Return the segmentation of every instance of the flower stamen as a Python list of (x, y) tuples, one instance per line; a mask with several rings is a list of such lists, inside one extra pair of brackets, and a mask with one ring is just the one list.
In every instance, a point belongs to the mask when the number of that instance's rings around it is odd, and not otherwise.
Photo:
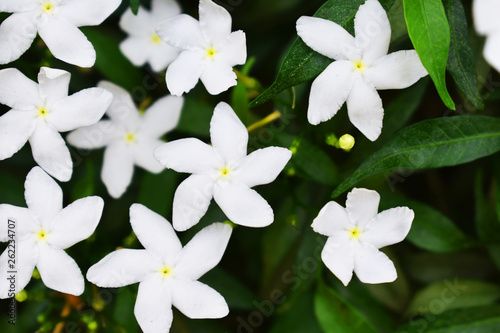
[(152, 42), (150, 43), (157, 45), (161, 43), (162, 41), (160, 37), (155, 33), (151, 36), (150, 41)]
[(362, 231), (356, 226), (355, 228), (351, 229), (348, 230), (348, 231), (350, 234), (350, 239), (354, 239), (359, 241), (362, 233)]
[(43, 13), (46, 13), (51, 14), (55, 7), (55, 4), (51, 1), (46, 1), (41, 4)]
[(48, 109), (44, 106), (37, 108), (38, 112), (37, 113), (37, 117), (39, 117), (45, 119), (46, 119), (47, 115), (50, 113)]
[(43, 229), (40, 229), (37, 233), (36, 231), (37, 241), (40, 242), (46, 242), (48, 236), (48, 232)]
[(208, 58), (213, 60), (216, 54), (217, 54), (217, 50), (212, 46), (206, 49), (206, 54), (204, 55)]
[(125, 137), (125, 142), (128, 144), (132, 144), (136, 142), (136, 135), (133, 133), (128, 133)]
[(228, 179), (232, 171), (226, 164), (225, 166), (219, 169), (219, 177), (217, 178), (221, 178)]
[(167, 266), (163, 266), (159, 271), (163, 279), (168, 277), (172, 275), (173, 273), (173, 269)]
[(361, 60), (358, 60), (353, 62), (354, 66), (354, 69), (362, 73), (363, 73), (366, 68), (366, 67), (365, 63)]

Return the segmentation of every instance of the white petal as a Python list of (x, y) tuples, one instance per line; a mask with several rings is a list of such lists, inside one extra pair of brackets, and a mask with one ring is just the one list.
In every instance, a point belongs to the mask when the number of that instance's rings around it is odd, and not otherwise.
[(159, 138), (176, 127), (180, 118), (180, 116), (184, 100), (182, 97), (172, 96), (165, 96), (157, 101), (147, 109), (142, 118), (141, 128), (152, 138)]
[(354, 81), (353, 66), (351, 61), (335, 61), (325, 69), (313, 82), (309, 100), (308, 115), (307, 115), (309, 123), (316, 125), (332, 118), (345, 102), (351, 90)]
[(215, 108), (213, 116), (210, 125), (210, 132), (212, 144), (215, 150), (222, 156), (226, 163), (232, 161), (237, 161), (246, 156), (247, 152), (248, 138), (248, 131), (231, 107), (226, 102), (220, 102)]
[(373, 245), (361, 242), (359, 247), (356, 248), (354, 263), (354, 271), (361, 282), (371, 284), (393, 282), (397, 277), (397, 273), (393, 263), (385, 254), (376, 249)]
[(186, 138), (168, 142), (157, 148), (154, 154), (157, 160), (164, 166), (177, 172), (196, 173), (203, 173), (215, 169), (222, 163), (216, 156), (213, 148), (207, 144), (195, 138)]
[(414, 216), (414, 212), (410, 209), (406, 207), (398, 207), (389, 209), (382, 212), (375, 216), (367, 225), (362, 235), (362, 240), (371, 244), (378, 248), (401, 242), (407, 235), (410, 230)]
[(35, 108), (42, 105), (42, 101), (39, 94), (38, 84), (28, 78), (17, 69), (13, 68), (0, 70), (0, 85), (3, 89), (0, 89), (0, 103), (7, 105), (13, 109), (31, 111)]
[(225, 300), (219, 293), (210, 287), (198, 281), (190, 281), (186, 280), (176, 279), (172, 281), (172, 304), (185, 315), (191, 319), (220, 318), (224, 317), (229, 313), (229, 309)]
[(367, 83), (362, 79), (357, 79), (354, 83), (351, 91), (347, 99), (347, 106), (349, 118), (352, 124), (371, 141), (375, 141), (379, 136), (382, 129), (384, 110), (382, 105), (382, 101), (378, 93), (371, 83)]
[(60, 248), (65, 249), (91, 236), (99, 223), (103, 210), (104, 202), (100, 197), (95, 196), (79, 199), (63, 209), (53, 220), (49, 226), (48, 242)]
[(63, 193), (58, 184), (39, 167), (35, 167), (27, 174), (25, 185), (25, 196), (26, 202), (32, 216), (39, 220), (47, 226), (49, 222), (53, 220), (55, 216), (61, 212), (62, 208)]
[(165, 260), (167, 265), (173, 265), (176, 256), (183, 247), (171, 225), (165, 218), (140, 204), (133, 204), (130, 208), (130, 221), (135, 234), (141, 243), (150, 254)]
[(132, 179), (134, 170), (133, 151), (123, 142), (114, 142), (105, 149), (102, 169), (101, 174), (101, 178), (105, 185), (110, 195), (115, 199), (120, 197), (126, 190)]
[(151, 16), (148, 10), (147, 10), (141, 5), (138, 10), (137, 15), (134, 15), (129, 7), (122, 15), (119, 22), (119, 25), (121, 29), (131, 36), (139, 36), (143, 37), (146, 30), (150, 28), (151, 22)]
[(204, 68), (203, 72), (200, 78), (208, 92), (212, 95), (217, 95), (227, 90), (231, 87), (237, 85), (237, 78), (231, 66), (223, 62), (214, 60), (212, 61), (207, 61)]
[(500, 3), (496, 0), (474, 0), (472, 4), (474, 24), (476, 29), (479, 34), (484, 35), (492, 33), (500, 29), (500, 23), (497, 15), (500, 10)]
[(231, 16), (227, 10), (210, 0), (200, 0), (199, 7), (199, 21), (202, 33), (207, 41), (214, 42), (226, 38), (231, 32), (231, 27), (232, 21)]
[(46, 105), (51, 105), (60, 100), (68, 96), (68, 92), (71, 75), (69, 72), (62, 70), (42, 67), (38, 75), (39, 88), (39, 92), (41, 97), (44, 101)]
[(216, 56), (218, 60), (225, 63), (230, 66), (240, 65), (245, 63), (247, 58), (246, 37), (245, 33), (239, 29), (239, 31), (233, 32), (218, 44), (217, 48), (218, 54), (217, 52)]
[(244, 184), (239, 182), (234, 182), (228, 183), (217, 184), (214, 193), (214, 199), (228, 218), (230, 220), (234, 223), (250, 227), (263, 227), (267, 226), (273, 222), (274, 218), (273, 210), (269, 205), (266, 200), (261, 197), (258, 193)]
[(120, 43), (119, 47), (121, 51), (134, 66), (139, 67), (143, 66), (147, 61), (150, 54), (151, 48), (150, 42), (146, 40), (142, 37), (129, 37)]
[(47, 287), (60, 292), (78, 296), (82, 294), (84, 290), (84, 279), (80, 269), (75, 261), (62, 249), (48, 245), (41, 245), (39, 248), (39, 256), (37, 265), (42, 281)]
[(297, 33), (307, 45), (315, 51), (332, 59), (339, 60), (353, 59), (360, 56), (360, 51), (354, 45), (354, 37), (347, 32), (346, 30), (336, 23), (325, 19), (303, 16), (298, 19), (296, 26)]
[(60, 181), (64, 182), (69, 180), (72, 175), (73, 164), (71, 158), (70, 153), (64, 141), (61, 136), (52, 126), (40, 121), (39, 121), (32, 135), (29, 140), (32, 150), (33, 156), (38, 165), (39, 165), (49, 174)]
[(166, 69), (168, 65), (176, 59), (179, 54), (181, 50), (177, 48), (171, 46), (163, 42), (157, 45), (154, 45), (149, 55), (148, 60), (149, 64), (150, 64), (153, 71), (158, 73)]
[(35, 123), (32, 112), (28, 111), (12, 110), (0, 117), (0, 160), (9, 158), (24, 146), (35, 129)]
[(0, 64), (6, 64), (18, 59), (20, 56), (28, 50), (37, 34), (37, 27), (35, 22), (32, 17), (31, 11), (26, 13), (17, 13), (13, 14), (3, 21), (0, 26)]
[(10, 0), (0, 0), (0, 11), (3, 12), (22, 12), (29, 11), (37, 7), (37, 1), (35, 0), (18, 0), (14, 1)]
[(89, 268), (86, 277), (89, 281), (103, 288), (114, 288), (121, 287), (143, 281), (152, 274), (156, 263), (151, 256), (146, 250), (119, 249), (110, 253), (98, 262)]
[(155, 139), (144, 138), (132, 146), (134, 157), (134, 164), (152, 173), (160, 173), (164, 168), (158, 161), (154, 156), (154, 151), (164, 143), (163, 141)]
[(181, 14), (167, 19), (159, 23), (156, 30), (157, 33), (160, 38), (170, 45), (179, 48), (189, 50), (200, 50), (206, 43), (202, 34), (199, 21), (190, 16), (185, 14)]
[(60, 10), (59, 15), (67, 20), (75, 26), (95, 26), (99, 25), (117, 9), (121, 2), (121, 0), (87, 0), (83, 1), (65, 1), (59, 8)]
[(259, 149), (253, 152), (241, 160), (237, 178), (249, 187), (253, 187), (257, 185), (261, 185), (270, 183), (274, 181), (289, 161), (292, 155), (291, 151), (285, 148), (277, 147), (266, 147), (268, 148)]
[(314, 231), (323, 235), (328, 236), (333, 236), (337, 232), (348, 229), (354, 225), (350, 222), (347, 213), (346, 209), (334, 201), (330, 201), (321, 209), (317, 217), (313, 220), (312, 227)]
[(360, 228), (364, 229), (370, 220), (375, 217), (378, 213), (378, 207), (380, 200), (380, 195), (375, 191), (362, 188), (355, 188), (347, 194), (346, 206), (346, 210), (350, 221), (355, 224)]
[(339, 243), (330, 238), (329, 238), (326, 243), (321, 255), (322, 260), (328, 268), (336, 277), (340, 279), (345, 286), (347, 286), (351, 279), (353, 274), (354, 264), (355, 258), (354, 247), (346, 242)]
[(404, 89), (414, 84), (421, 78), (428, 75), (419, 58), (417, 53), (413, 49), (408, 51), (398, 51), (382, 57), (375, 62), (371, 67), (367, 68), (364, 74), (367, 79), (372, 82), (376, 90), (391, 89)]
[[(14, 206), (7, 204), (0, 204), (0, 242), (6, 242), (12, 239), (19, 241), (28, 236), (37, 228), (37, 223), (33, 219), (28, 209), (26, 208)], [(14, 227), (9, 228), (9, 224)]]
[(54, 126), (58, 131), (63, 132), (70, 131), (80, 127), (90, 126), (96, 123), (101, 119), (109, 105), (111, 104), (113, 97), (109, 91), (101, 88), (89, 88), (80, 91), (72, 95), (61, 100), (53, 105), (46, 119), (48, 123)]
[(151, 15), (157, 18), (165, 19), (165, 18), (173, 16), (178, 15), (182, 12), (180, 7), (176, 0), (151, 0)]
[(173, 226), (178, 231), (184, 231), (190, 228), (197, 223), (205, 214), (208, 209), (211, 200), (213, 196), (214, 181), (212, 177), (208, 175), (191, 175), (178, 186), (175, 193), (173, 203)]
[(355, 46), (362, 50), (363, 56), (363, 60), (370, 64), (377, 59), (387, 54), (389, 47), (391, 36), (391, 27), (388, 19), (387, 14), (381, 5), (377, 0), (367, 0), (364, 4), (360, 6), (355, 18)]
[(190, 280), (197, 280), (207, 272), (216, 266), (222, 258), (232, 233), (232, 227), (227, 224), (217, 223), (213, 223), (198, 232), (180, 252), (175, 267), (175, 275)]
[(110, 82), (106, 81), (101, 81), (98, 83), (98, 87), (103, 88), (107, 90), (112, 93), (113, 99), (106, 113), (111, 119), (114, 123), (125, 125), (129, 129), (135, 128), (140, 121), (139, 113), (134, 103), (130, 94), (124, 89)]
[(144, 333), (169, 332), (173, 319), (171, 296), (168, 287), (167, 289), (160, 279), (156, 277), (152, 277), (140, 283), (134, 310), (135, 316), (141, 328)]
[(48, 20), (39, 29), (39, 34), (55, 58), (59, 59), (70, 64), (86, 68), (91, 67), (95, 64), (96, 54), (93, 46), (88, 40), (84, 34), (74, 25), (62, 18), (52, 17)]
[(486, 40), (483, 52), (484, 57), (493, 68), (500, 72), (500, 30), (495, 33), (490, 35)]
[(204, 51), (191, 51), (187, 50), (180, 53), (176, 59), (168, 66), (166, 73), (166, 83), (169, 90), (172, 95), (180, 96), (185, 92), (189, 92), (197, 83), (201, 76), (204, 69)]
[(101, 148), (108, 145), (115, 137), (115, 133), (117, 129), (113, 122), (108, 120), (104, 120), (92, 125), (87, 127), (79, 128), (72, 132), (67, 135), (66, 139), (68, 143), (78, 148), (85, 149), (94, 149)]
[[(33, 240), (22, 241), (16, 242), (15, 267), (14, 273), (12, 273), (9, 260), (13, 260), (9, 256), (8, 248), (4, 251), (0, 257), (0, 298), (4, 299), (12, 297), (11, 291), (11, 282), (15, 282), (14, 294), (16, 294), (25, 288), (32, 276), (38, 257), (38, 249), (34, 245)], [(14, 279), (11, 278), (14, 274)]]

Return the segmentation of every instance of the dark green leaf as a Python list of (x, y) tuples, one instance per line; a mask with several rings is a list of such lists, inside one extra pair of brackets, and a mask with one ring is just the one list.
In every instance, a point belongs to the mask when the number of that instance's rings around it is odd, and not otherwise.
[(210, 122), (213, 114), (214, 107), (202, 102), (197, 99), (185, 98), (184, 104), (179, 122), (176, 128), (176, 130), (184, 132), (187, 134), (204, 137), (209, 137), (210, 126)]
[(426, 120), (405, 128), (396, 134), (393, 139), (371, 156), (352, 174), (337, 187), (331, 196), (336, 197), (353, 186), (361, 180), (367, 177), (398, 168), (425, 169), (457, 165), (472, 161), (482, 157), (490, 155), (500, 150), (500, 119), (486, 116), (472, 116), (464, 115)]
[(448, 55), (450, 44), (450, 30), (443, 5), (441, 0), (403, 0), (404, 12), (410, 38), (424, 66), (429, 73), (444, 104), (450, 109), (455, 110), (455, 105), (447, 90), (445, 77)]
[(475, 108), (484, 109), (484, 103), (478, 91), (478, 84), (476, 68), (476, 63), (473, 51), (468, 41), (468, 27), (465, 12), (461, 0), (445, 0), (445, 6), (451, 33), (451, 39), (447, 69), (452, 76), (455, 82), (466, 98)]
[(309, 177), (314, 180), (322, 184), (333, 185), (337, 184), (338, 176), (337, 167), (329, 156), (322, 150), (305, 138), (298, 137), (293, 141), (291, 149), (293, 153), (292, 158), (293, 164)]
[(139, 192), (138, 201), (150, 209), (163, 216), (170, 216), (174, 193), (178, 183), (179, 174), (174, 171), (166, 168), (161, 174), (154, 174), (147, 172), (143, 176)]
[(294, 298), (287, 297), (286, 302), (282, 307), (278, 309), (278, 314), (275, 321), (271, 327), (268, 333), (305, 333), (303, 332), (312, 333), (318, 333), (323, 332), (316, 319), (314, 313), (314, 294), (310, 291), (300, 294)]
[(137, 15), (140, 4), (140, 1), (142, 0), (130, 0), (130, 7), (132, 11), (135, 14), (133, 15)]

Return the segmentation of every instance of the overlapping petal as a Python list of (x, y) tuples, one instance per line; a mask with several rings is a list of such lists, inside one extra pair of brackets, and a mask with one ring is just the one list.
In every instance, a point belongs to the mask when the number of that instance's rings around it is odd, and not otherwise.
[(346, 203), (346, 210), (350, 220), (352, 224), (353, 223), (364, 229), (368, 222), (378, 214), (378, 207), (380, 200), (380, 195), (376, 191), (360, 188), (355, 188), (350, 192), (348, 193)]
[(204, 68), (204, 51), (200, 50), (190, 51), (189, 49), (181, 52), (178, 56), (168, 67), (166, 73), (166, 80), (168, 89), (172, 95), (181, 96), (183, 93), (188, 92), (195, 87), (203, 72)]
[(54, 219), (62, 210), (62, 206), (63, 194), (61, 189), (58, 184), (39, 167), (34, 167), (27, 175), (25, 183), (25, 200), (32, 216), (37, 219), (38, 222), (45, 224), (44, 227), (48, 227), (48, 223)]
[(155, 139), (146, 138), (142, 138), (141, 140), (133, 145), (132, 150), (133, 155), (134, 159), (134, 164), (152, 173), (159, 173), (164, 170), (164, 166), (160, 164), (154, 156), (154, 151), (164, 143), (163, 141)]
[(217, 153), (221, 155), (225, 162), (233, 161), (237, 161), (246, 156), (248, 141), (248, 131), (236, 114), (228, 104), (224, 102), (220, 102), (216, 107), (210, 124), (210, 133), (212, 144)]
[(42, 67), (38, 75), (39, 89), (39, 94), (41, 98), (42, 98), (46, 105), (51, 105), (68, 96), (69, 85), (71, 77), (71, 73), (63, 70)]
[(117, 128), (112, 121), (107, 120), (103, 120), (93, 125), (77, 129), (73, 131), (67, 135), (66, 140), (72, 145), (79, 148), (84, 149), (95, 149), (104, 147), (111, 143), (111, 142), (115, 137), (115, 133)]
[(103, 166), (101, 172), (101, 177), (110, 195), (114, 198), (119, 198), (126, 190), (132, 179), (134, 170), (134, 163), (133, 156), (130, 151), (125, 142), (114, 142), (105, 149), (103, 162)]
[(199, 50), (205, 46), (205, 42), (199, 22), (191, 16), (185, 14), (181, 14), (167, 19), (159, 23), (156, 30), (157, 33), (160, 38), (170, 45), (175, 47), (187, 50)]
[(290, 150), (279, 147), (269, 147), (257, 150), (242, 159), (240, 163), (238, 179), (244, 183), (249, 187), (253, 187), (257, 185), (261, 185), (270, 183), (275, 180), (291, 158), (292, 154)]
[(164, 70), (171, 62), (175, 60), (178, 55), (180, 50), (169, 45), (163, 42), (152, 45), (152, 49), (148, 58), (148, 61), (151, 67), (154, 72), (160, 72)]
[(362, 242), (356, 249), (354, 257), (354, 271), (361, 282), (374, 284), (392, 282), (397, 278), (397, 273), (393, 263), (385, 254), (376, 249), (372, 244)]
[(2, 160), (10, 157), (17, 152), (25, 145), (35, 128), (35, 122), (33, 114), (31, 111), (26, 111), (12, 110), (0, 117), (0, 160)]

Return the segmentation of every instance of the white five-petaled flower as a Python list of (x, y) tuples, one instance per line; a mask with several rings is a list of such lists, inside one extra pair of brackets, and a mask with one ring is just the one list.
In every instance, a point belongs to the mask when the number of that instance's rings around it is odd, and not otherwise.
[(102, 199), (96, 196), (79, 199), (66, 207), (62, 208), (63, 194), (56, 182), (39, 167), (35, 167), (28, 173), (25, 184), (25, 197), (28, 208), (23, 208), (4, 204), (0, 204), (0, 241), (5, 242), (10, 241), (9, 246), (0, 257), (0, 298), (13, 297), (8, 290), (13, 289), (16, 294), (25, 288), (31, 278), (35, 265), (38, 269), (43, 283), (48, 287), (63, 293), (67, 293), (78, 296), (84, 292), (84, 278), (77, 264), (64, 250), (91, 236), (100, 220), (104, 203)]
[(153, 0), (151, 3), (151, 12), (140, 5), (137, 15), (133, 14), (130, 8), (123, 14), (119, 22), (120, 27), (130, 35), (120, 44), (120, 48), (123, 54), (136, 66), (141, 66), (148, 62), (155, 73), (165, 69), (179, 54), (180, 50), (165, 43), (161, 39), (156, 33), (156, 28), (157, 24), (166, 19), (181, 13), (181, 9), (175, 0)]
[(191, 90), (200, 78), (210, 95), (216, 95), (226, 90), (232, 86), (236, 85), (236, 75), (233, 71), (232, 67), (246, 62), (246, 39), (244, 31), (231, 32), (232, 19), (229, 13), (222, 7), (217, 5), (210, 0), (200, 0), (199, 7), (199, 22), (190, 16), (184, 14), (173, 17), (162, 22), (158, 25), (157, 32), (161, 39), (173, 46), (183, 50), (167, 69), (166, 76), (167, 87), (173, 95), (180, 95)]
[(256, 150), (247, 156), (248, 131), (228, 104), (221, 102), (216, 106), (211, 122), (210, 131), (212, 146), (194, 138), (181, 139), (164, 144), (155, 151), (155, 156), (161, 164), (178, 172), (193, 173), (181, 183), (175, 192), (173, 206), (173, 223), (175, 230), (184, 231), (196, 224), (206, 212), (213, 197), (226, 216), (234, 223), (251, 227), (263, 227), (272, 223), (274, 219), (273, 211), (268, 202), (250, 187), (263, 184), (267, 184), (275, 180), (292, 155), (290, 150), (278, 147), (270, 147)]
[(5, 69), (0, 71), (0, 103), (7, 105), (13, 109), (0, 117), (0, 160), (8, 158), (21, 149), (29, 139), (35, 161), (48, 173), (60, 181), (67, 181), (71, 178), (73, 166), (69, 150), (61, 136), (58, 132), (67, 132), (79, 127), (88, 126), (96, 123), (103, 115), (112, 100), (112, 94), (102, 88), (89, 88), (68, 96), (68, 88), (71, 75), (66, 71), (42, 67), (38, 75), (38, 84), (24, 76), (18, 69)]
[(408, 87), (427, 74), (415, 50), (394, 52), (388, 55), (391, 32), (390, 24), (385, 11), (377, 0), (367, 0), (359, 9), (355, 17), (355, 38), (343, 28), (334, 22), (319, 18), (309, 17), (301, 17), (297, 22), (297, 32), (306, 44), (315, 51), (332, 59), (336, 60), (325, 69), (313, 82), (309, 100), (308, 119), (311, 124), (316, 125), (333, 117), (346, 101), (350, 120), (366, 137), (372, 141), (376, 140), (381, 132), (384, 111), (381, 99), (376, 90), (393, 89), (400, 89)]
[(120, 4), (122, 0), (0, 0), (0, 12), (14, 13), (3, 21), (0, 27), (0, 64), (6, 64), (19, 58), (30, 46), (38, 33), (54, 56), (62, 61), (82, 67), (91, 67), (95, 63), (96, 55), (94, 48), (85, 36), (77, 27), (84, 26), (93, 26), (101, 24)]
[(221, 318), (227, 315), (229, 311), (226, 301), (217, 291), (197, 280), (220, 262), (231, 236), (232, 229), (228, 224), (215, 223), (201, 230), (183, 247), (169, 222), (159, 215), (139, 204), (133, 204), (130, 209), (130, 217), (132, 228), (145, 249), (120, 249), (109, 254), (96, 264), (91, 267), (87, 273), (87, 279), (100, 287), (120, 287), (140, 282), (134, 313), (141, 328), (145, 333), (169, 332), (173, 317), (172, 306), (180, 310), (183, 314), (192, 319), (213, 318)]
[(106, 112), (110, 120), (103, 120), (91, 126), (77, 129), (69, 134), (67, 139), (70, 144), (82, 149), (98, 149), (106, 146), (101, 177), (110, 195), (115, 198), (119, 198), (126, 190), (133, 178), (134, 165), (137, 165), (153, 173), (160, 173), (164, 168), (154, 157), (154, 150), (165, 142), (159, 139), (166, 133), (172, 130), (178, 124), (183, 103), (183, 97), (167, 96), (160, 99), (152, 105), (141, 115), (128, 92), (113, 83), (102, 81), (97, 85), (113, 93), (113, 101)]
[(317, 233), (329, 236), (321, 255), (323, 261), (328, 268), (341, 280), (344, 285), (348, 284), (352, 277), (354, 271), (362, 283), (382, 283), (394, 281), (397, 277), (397, 273), (393, 263), (386, 255), (377, 249), (400, 242), (405, 238), (409, 231), (414, 217), (413, 211), (406, 207), (398, 207), (386, 210), (378, 213), (378, 208), (380, 197), (376, 191), (355, 188), (348, 194), (345, 208), (333, 201), (325, 205), (313, 222), (312, 227)]
[(500, 22), (498, 19), (498, 15), (500, 12), (500, 1), (496, 0), (474, 0), (473, 5), (473, 15), (475, 28), (480, 35), (486, 36), (486, 41), (483, 52), (484, 57), (489, 63), (493, 67), (500, 73)]

